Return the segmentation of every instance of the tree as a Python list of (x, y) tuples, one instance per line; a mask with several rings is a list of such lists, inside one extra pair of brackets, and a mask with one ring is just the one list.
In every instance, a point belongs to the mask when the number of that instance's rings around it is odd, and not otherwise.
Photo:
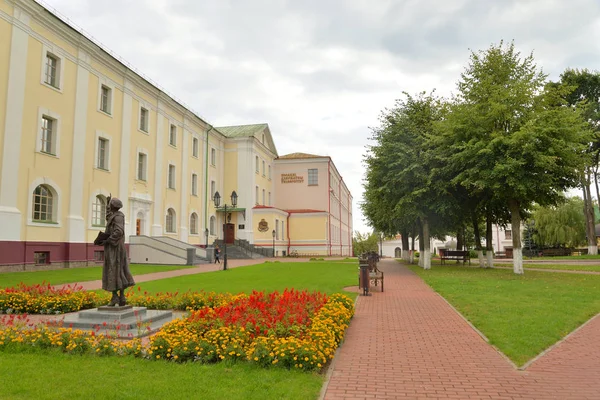
[(369, 234), (361, 234), (360, 232), (356, 231), (353, 238), (353, 247), (354, 255), (358, 256), (362, 254), (367, 252), (372, 251), (378, 252), (379, 237), (373, 232)]
[(515, 273), (522, 274), (521, 218), (534, 202), (543, 205), (554, 205), (566, 189), (577, 186), (580, 178), (579, 174), (586, 162), (584, 151), (592, 136), (582, 117), (580, 110), (564, 106), (564, 88), (546, 85), (546, 75), (535, 65), (533, 55), (522, 58), (512, 43), (506, 46), (501, 42), (498, 46), (493, 45), (486, 51), (472, 52), (469, 63), (458, 82), (458, 105), (453, 110), (454, 119), (451, 129), (454, 135), (454, 162), (464, 165), (462, 171), (455, 180), (474, 193), (490, 193), (510, 210), (513, 239), (513, 265)]
[(533, 240), (538, 244), (547, 247), (576, 247), (586, 243), (586, 227), (584, 213), (584, 203), (582, 199), (578, 197), (567, 198), (562, 204), (557, 206), (537, 207), (534, 211), (532, 215), (536, 231), (533, 235)]

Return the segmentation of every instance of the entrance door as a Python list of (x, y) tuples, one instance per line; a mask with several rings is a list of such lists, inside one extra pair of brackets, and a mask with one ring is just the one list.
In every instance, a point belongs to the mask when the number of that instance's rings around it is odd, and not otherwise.
[(141, 219), (137, 218), (139, 219), (136, 219), (136, 234), (137, 236), (141, 235)]
[(228, 244), (232, 244), (234, 243), (235, 231), (235, 225), (230, 223), (224, 225), (225, 235), (225, 242)]

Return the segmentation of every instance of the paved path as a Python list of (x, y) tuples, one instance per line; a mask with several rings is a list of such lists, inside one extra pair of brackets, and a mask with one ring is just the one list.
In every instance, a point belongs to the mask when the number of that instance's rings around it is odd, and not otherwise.
[(346, 338), (336, 357), (324, 395), (325, 399), (586, 399), (600, 399), (600, 316), (593, 319), (523, 371), (519, 370), (491, 346), (442, 298), (409, 269), (393, 260), (382, 260), (379, 265), (385, 273), (385, 293), (376, 292), (370, 297), (358, 297), (355, 316), (347, 332)]

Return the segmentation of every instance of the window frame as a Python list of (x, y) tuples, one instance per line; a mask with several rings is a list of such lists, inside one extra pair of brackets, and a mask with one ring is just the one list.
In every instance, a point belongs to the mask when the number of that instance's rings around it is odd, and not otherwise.
[[(42, 47), (42, 53), (41, 72), (40, 83), (44, 86), (51, 89), (61, 93), (63, 92), (64, 70), (64, 57), (60, 55), (58, 51), (55, 50), (53, 46), (51, 46), (44, 44)], [(56, 80), (55, 85), (47, 82), (46, 79), (47, 63), (48, 55), (56, 61), (56, 65), (55, 69), (56, 73), (55, 80)]]
[[(147, 172), (148, 170), (148, 151), (144, 149), (139, 149), (138, 147), (137, 151), (136, 170), (136, 177), (135, 177), (137, 181), (147, 182), (148, 176)], [(143, 177), (140, 176), (140, 160), (140, 156), (143, 156), (145, 163), (144, 161), (143, 169), (141, 172), (143, 172)]]
[(193, 235), (198, 235), (199, 230), (198, 229), (199, 222), (198, 215), (196, 212), (192, 212), (190, 215), (189, 226), (190, 224), (190, 234)]
[[(138, 121), (138, 130), (143, 133), (149, 135), (150, 133), (150, 107), (142, 103), (139, 104)], [(142, 121), (144, 121), (146, 126), (142, 126)], [(143, 117), (145, 111), (145, 118), (143, 118)]]
[(214, 167), (215, 165), (216, 167), (216, 149), (213, 147), (211, 147), (210, 158), (210, 165)]
[(194, 196), (198, 196), (198, 175), (194, 172), (192, 172), (191, 177), (191, 194)]
[(199, 139), (196, 137), (192, 137), (192, 157), (197, 158), (195, 159), (199, 158)]
[[(60, 115), (48, 109), (40, 107), (38, 110), (37, 136), (36, 147), (36, 152), (52, 157), (60, 158), (60, 141), (61, 119)], [(51, 139), (52, 139), (51, 147), (52, 152), (47, 152), (43, 150), (43, 119), (47, 119), (52, 121)]]
[[(308, 171), (307, 176), (308, 174), (307, 180), (308, 186), (318, 186), (318, 168), (309, 168)], [(314, 182), (312, 184), (311, 182), (311, 171), (314, 171), (314, 176), (312, 176), (314, 178)]]
[(212, 236), (216, 236), (216, 219), (215, 215), (211, 215), (211, 216), (209, 219), (209, 235)]
[[(91, 226), (100, 228), (106, 226), (106, 214), (108, 206), (106, 196), (101, 194), (97, 194), (94, 198), (92, 204), (91, 217), (92, 215), (91, 222)], [(97, 200), (99, 200), (103, 203), (100, 204), (100, 210), (97, 209)], [(97, 213), (101, 214), (98, 217)], [(100, 221), (100, 223), (96, 222)]]
[[(109, 172), (111, 171), (111, 149), (112, 137), (104, 132), (97, 130), (95, 137), (95, 153), (94, 168), (102, 171)], [(100, 166), (100, 141), (102, 140), (106, 141), (106, 145), (107, 145), (104, 157), (105, 166), (104, 168)]]
[(175, 148), (177, 147), (177, 126), (173, 123), (172, 122), (169, 126), (169, 145)]
[(165, 219), (165, 232), (173, 234), (173, 233), (177, 233), (176, 228), (176, 213), (173, 207), (168, 207), (166, 212)]
[(176, 190), (176, 182), (177, 178), (176, 173), (176, 166), (174, 163), (170, 162), (168, 163), (167, 176), (167, 188), (172, 190)]
[(260, 167), (259, 162), (259, 157), (257, 156), (255, 156), (255, 163), (256, 165), (255, 172), (258, 174), (260, 170), (259, 167)]

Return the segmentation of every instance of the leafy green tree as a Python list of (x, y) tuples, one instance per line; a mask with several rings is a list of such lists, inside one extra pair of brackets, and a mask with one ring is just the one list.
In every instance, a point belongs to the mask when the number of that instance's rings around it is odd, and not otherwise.
[(578, 197), (567, 198), (565, 202), (557, 206), (537, 207), (532, 215), (535, 225), (536, 231), (533, 235), (533, 238), (536, 243), (545, 247), (576, 247), (586, 243), (586, 230), (584, 212), (584, 203), (582, 199)]
[(373, 232), (366, 234), (361, 234), (360, 232), (356, 231), (353, 238), (353, 247), (354, 255), (358, 256), (362, 254), (367, 252), (372, 251), (378, 252), (378, 247), (379, 239), (378, 235)]
[(507, 206), (510, 212), (513, 237), (514, 273), (522, 274), (521, 218), (534, 202), (543, 205), (554, 205), (566, 189), (577, 186), (579, 181), (579, 173), (586, 162), (584, 151), (592, 136), (578, 109), (563, 106), (561, 99), (565, 92), (562, 88), (546, 85), (546, 76), (536, 65), (532, 54), (524, 58), (515, 50), (514, 43), (505, 46), (502, 42), (484, 51), (472, 52), (469, 63), (458, 82), (458, 105), (453, 110), (457, 115), (451, 128), (455, 141), (453, 162), (462, 164), (463, 168), (456, 178), (457, 182), (475, 193), (485, 191)]

